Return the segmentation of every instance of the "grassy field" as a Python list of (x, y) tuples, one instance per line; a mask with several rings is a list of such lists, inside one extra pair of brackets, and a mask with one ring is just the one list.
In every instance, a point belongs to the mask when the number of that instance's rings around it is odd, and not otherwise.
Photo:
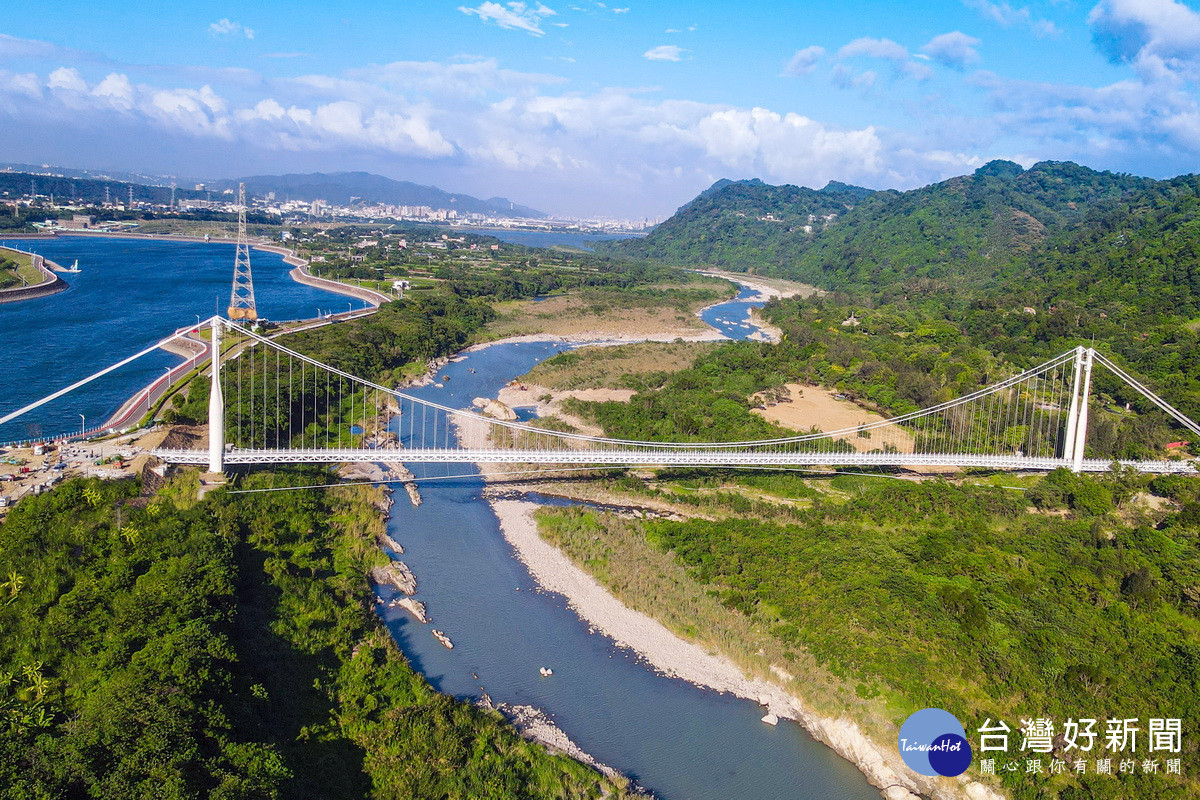
[[(214, 238), (234, 238), (237, 234), (237, 223), (199, 220), (160, 219), (140, 222), (134, 233), (143, 234), (193, 236), (200, 237), (208, 235)], [(262, 236), (277, 240), (281, 226), (249, 224), (246, 229), (251, 237)]]
[(496, 304), (497, 318), (488, 324), (480, 338), (485, 341), (523, 335), (640, 337), (657, 336), (684, 337), (708, 334), (713, 330), (694, 315), (700, 308), (734, 297), (733, 287), (718, 278), (679, 284), (662, 283), (630, 289), (612, 288), (591, 288), (567, 295), (557, 295), (541, 300), (510, 301)]
[(690, 366), (698, 356), (717, 344), (709, 342), (646, 342), (624, 345), (583, 348), (558, 355), (541, 363), (519, 380), (523, 383), (530, 383), (556, 390), (591, 389), (637, 389), (644, 385), (657, 385), (659, 376), (675, 372)]
[(6, 248), (0, 248), (0, 289), (18, 287), (24, 284), (31, 285), (41, 283), (46, 279), (44, 275), (32, 265), (32, 256), (22, 252)]

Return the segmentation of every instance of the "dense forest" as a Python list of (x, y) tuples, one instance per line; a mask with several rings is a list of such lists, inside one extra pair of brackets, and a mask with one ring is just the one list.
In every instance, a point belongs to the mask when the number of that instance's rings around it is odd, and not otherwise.
[(1087, 225), (1129, 200), (1155, 191), (1161, 184), (1153, 180), (1092, 170), (1069, 162), (1041, 162), (1026, 170), (1009, 161), (992, 161), (971, 174), (906, 192), (872, 192), (834, 183), (819, 191), (791, 186), (771, 186), (758, 181), (718, 182), (641, 240), (613, 243), (607, 250), (684, 266), (715, 265), (733, 270), (775, 274), (833, 289), (868, 290), (901, 285), (909, 281), (954, 279), (956, 286), (984, 284), (994, 275), (1027, 263), (1027, 256), (1046, 245), (1058, 233)]
[[(152, 494), (133, 481), (73, 480), (47, 494), (23, 499), (0, 527), (0, 793), (7, 798), (330, 798), (581, 798), (620, 794), (625, 790), (588, 768), (520, 739), (498, 716), (437, 694), (407, 663), (374, 613), (366, 570), (386, 559), (374, 540), (382, 525), (373, 490), (361, 487), (238, 495), (212, 494), (197, 502), (195, 474)], [(286, 478), (302, 484), (321, 483), (331, 476), (309, 468)], [(244, 487), (267, 485), (264, 477), (251, 475)]]
[[(687, 521), (638, 520), (581, 509), (548, 509), (539, 513), (544, 535), (617, 586), (626, 602), (650, 611), (669, 601), (626, 539), (632, 535), (680, 561), (698, 586), (691, 594), (710, 595), (775, 638), (800, 679), (797, 691), (812, 702), (833, 695), (828, 713), (839, 715), (848, 709), (864, 720), (879, 714), (896, 726), (919, 707), (947, 708), (964, 722), (973, 742), (986, 719), (1005, 719), (1017, 736), (1009, 752), (1022, 769), (997, 775), (1013, 800), (1195, 797), (1196, 746), (1184, 734), (1181, 754), (1150, 753), (1139, 739), (1139, 759), (1158, 758), (1160, 774), (1074, 775), (1024, 772), (1024, 760), (1038, 755), (1018, 752), (1021, 719), (1134, 718), (1145, 732), (1149, 718), (1180, 717), (1185, 732), (1200, 726), (1200, 489), (1195, 480), (1120, 473), (1087, 478), (1061, 470), (1042, 479), (1024, 496), (1009, 489), (841, 476), (812, 487), (789, 475), (677, 474), (655, 498), (690, 496), (696, 515)], [(1181, 504), (1156, 513), (1133, 498), (1147, 489)], [(745, 498), (765, 492), (806, 500), (801, 507), (776, 500), (775, 511)], [(693, 625), (672, 596), (668, 616), (685, 635)], [(736, 638), (722, 645), (740, 660), (755, 660)], [(1165, 775), (1164, 758), (1182, 758), (1182, 778)], [(1073, 757), (1060, 743), (1042, 762)], [(821, 668), (813, 673), (804, 666), (810, 656)]]

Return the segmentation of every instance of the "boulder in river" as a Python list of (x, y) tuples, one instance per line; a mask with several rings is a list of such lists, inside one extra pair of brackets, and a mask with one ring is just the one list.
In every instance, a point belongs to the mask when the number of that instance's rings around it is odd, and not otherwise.
[(482, 414), (499, 420), (508, 421), (517, 421), (517, 416), (515, 412), (512, 408), (498, 400), (478, 397), (473, 400), (473, 404), (480, 409)]
[(402, 608), (408, 611), (421, 623), (428, 623), (430, 619), (427, 613), (425, 604), (410, 597), (405, 597), (389, 603), (389, 607), (395, 607)]
[(370, 578), (377, 584), (390, 586), (407, 595), (411, 595), (416, 592), (417, 582), (412, 572), (404, 562), (395, 561), (388, 565), (380, 567), (373, 567), (370, 571)]
[(380, 546), (391, 550), (397, 554), (404, 554), (404, 548), (393, 538), (389, 534), (380, 532), (382, 533), (377, 534), (377, 540)]

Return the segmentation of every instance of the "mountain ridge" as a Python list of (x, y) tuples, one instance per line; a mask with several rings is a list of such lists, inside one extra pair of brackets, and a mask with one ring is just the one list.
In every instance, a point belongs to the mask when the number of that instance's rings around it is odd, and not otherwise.
[(366, 202), (396, 205), (428, 206), (434, 208), (453, 209), (463, 213), (501, 214), (529, 218), (546, 218), (545, 212), (515, 203), (504, 197), (494, 197), (484, 200), (467, 194), (446, 192), (438, 187), (397, 180), (365, 171), (289, 173), (275, 175), (257, 175), (212, 182), (213, 189), (236, 188), (239, 182), (244, 182), (250, 194), (261, 196), (273, 191), (278, 198), (309, 201), (320, 199), (336, 205), (349, 205), (355, 198)]

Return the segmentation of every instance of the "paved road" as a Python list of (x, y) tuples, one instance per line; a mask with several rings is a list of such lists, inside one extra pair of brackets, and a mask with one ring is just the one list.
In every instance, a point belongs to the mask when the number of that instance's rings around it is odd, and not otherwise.
[(176, 341), (193, 354), (187, 360), (167, 371), (128, 400), (104, 425), (104, 429), (120, 429), (140, 420), (155, 403), (174, 386), (174, 382), (188, 373), (198, 365), (207, 362), (211, 357), (211, 344), (207, 330), (193, 328), (188, 336)]

